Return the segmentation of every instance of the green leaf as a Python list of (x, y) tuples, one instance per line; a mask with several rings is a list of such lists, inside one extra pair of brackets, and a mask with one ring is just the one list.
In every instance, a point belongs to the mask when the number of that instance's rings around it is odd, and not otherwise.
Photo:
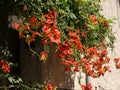
[(74, 13), (70, 13), (70, 17), (73, 19), (77, 19), (77, 18)]
[(14, 81), (13, 77), (8, 77), (9, 82), (13, 84), (14, 82)]

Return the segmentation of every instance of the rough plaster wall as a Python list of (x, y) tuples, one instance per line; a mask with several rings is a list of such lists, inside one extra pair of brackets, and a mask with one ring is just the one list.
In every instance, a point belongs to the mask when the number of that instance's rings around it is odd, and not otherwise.
[[(114, 18), (114, 17), (118, 19), (114, 21), (116, 22), (112, 25), (113, 29), (113, 32), (115, 32), (115, 35), (117, 39), (116, 38), (115, 44), (115, 48), (113, 52), (110, 52), (109, 50), (109, 55), (112, 59), (111, 58), (111, 62), (110, 64), (112, 72), (110, 73), (106, 73), (104, 77), (99, 77), (101, 78), (97, 79), (90, 78), (90, 82), (93, 84), (94, 88), (94, 90), (120, 90), (120, 70), (116, 70), (113, 60), (114, 57), (116, 57), (120, 56), (120, 21), (119, 19), (120, 15), (119, 11), (120, 13), (119, 8), (120, 10), (119, 3), (118, 4), (119, 0), (118, 1), (116, 0), (104, 0), (104, 2), (102, 2), (103, 10), (101, 13), (102, 13), (106, 16), (104, 17), (110, 18)], [(96, 87), (98, 89), (95, 89), (95, 85)]]

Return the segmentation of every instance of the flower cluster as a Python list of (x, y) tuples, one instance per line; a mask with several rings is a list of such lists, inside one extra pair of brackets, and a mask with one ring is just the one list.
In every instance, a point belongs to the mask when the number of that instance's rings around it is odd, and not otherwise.
[[(31, 30), (30, 25), (30, 24), (26, 23), (24, 24), (20, 23), (22, 24), (13, 23), (12, 27), (13, 26), (17, 31), (18, 29), (19, 34), (19, 38), (25, 38), (25, 42), (29, 42), (30, 44), (30, 42), (35, 41), (35, 37), (39, 34), (36, 32)], [(31, 23), (32, 25), (33, 21), (31, 21)], [(32, 19), (33, 19), (33, 17), (29, 18)], [(35, 22), (36, 21), (34, 21), (34, 22)]]
[(56, 90), (56, 86), (52, 85), (54, 84), (48, 83), (46, 86), (45, 90)]
[(5, 61), (7, 60), (1, 60), (0, 63), (0, 68), (3, 72), (8, 73), (10, 72), (10, 65)]
[[(89, 48), (82, 44), (81, 41), (80, 37), (79, 36), (80, 30), (76, 30), (76, 32), (71, 32), (67, 35), (69, 35), (69, 39), (58, 45), (58, 51), (57, 56), (62, 59), (62, 64), (66, 65), (65, 66), (65, 71), (66, 71), (70, 72), (73, 69), (74, 72), (80, 71), (78, 70), (80, 69), (84, 70), (82, 71), (84, 72), (90, 76), (94, 77), (94, 78), (98, 77), (102, 75), (103, 76), (106, 71), (110, 71), (109, 66), (106, 65), (109, 63), (110, 59), (111, 58), (107, 57), (108, 52), (107, 51), (102, 45), (99, 47), (91, 47)], [(73, 67), (75, 68), (71, 68), (72, 67)]]
[[(80, 39), (78, 33), (79, 35), (79, 30), (76, 30), (76, 32), (70, 32), (68, 33), (69, 37), (70, 38), (66, 41), (65, 41), (62, 43), (58, 45), (58, 49), (57, 56), (62, 59), (62, 64), (67, 65), (65, 67), (65, 71), (70, 71), (71, 66), (72, 67), (76, 67), (74, 69), (74, 72), (79, 71), (78, 68), (80, 64), (79, 65), (79, 60), (76, 59), (78, 59), (80, 55), (80, 51), (81, 52), (83, 52), (84, 47), (85, 46), (81, 44)], [(79, 56), (76, 56), (77, 53), (79, 55)], [(78, 53), (75, 52), (79, 52), (79, 53)]]
[(40, 52), (40, 60), (46, 60), (48, 58), (48, 54), (45, 52)]
[(10, 63), (13, 63), (9, 60), (10, 56), (11, 58), (12, 56), (9, 50), (8, 49), (8, 48), (5, 44), (4, 46), (0, 46), (0, 69), (1, 73), (0, 74), (4, 74), (2, 75), (10, 73), (11, 69), (10, 71), (11, 67)]
[[(58, 29), (56, 24), (57, 24), (56, 20), (57, 14), (53, 9), (51, 9), (48, 14), (45, 14), (41, 17), (44, 18), (40, 21), (39, 22), (35, 16), (33, 16), (30, 18), (29, 18), (27, 22), (17, 23), (13, 23), (12, 27), (13, 25), (13, 29), (14, 27), (19, 33), (19, 38), (24, 38), (26, 43), (30, 43), (35, 41), (35, 39), (37, 36), (42, 37), (42, 43), (44, 44), (48, 44), (53, 43), (60, 44), (61, 42), (61, 33)], [(42, 51), (39, 55), (40, 59), (43, 60), (43, 59), (46, 60), (48, 56), (46, 52), (43, 53)], [(36, 27), (41, 27), (42, 32), (41, 30), (41, 32), (36, 30), (35, 32)]]
[(95, 15), (90, 15), (90, 21), (95, 24), (99, 24), (98, 23), (97, 19)]
[(110, 71), (110, 69), (108, 65), (107, 64), (109, 63), (110, 59), (111, 58), (107, 57), (107, 51), (105, 50), (99, 50), (95, 47), (91, 47), (93, 48), (88, 48), (86, 51), (85, 58), (84, 56), (81, 60), (82, 68), (83, 68), (83, 72), (85, 72), (92, 77), (96, 78), (97, 77), (102, 76), (100, 75), (104, 76), (104, 73), (107, 71), (111, 72)]
[(42, 30), (44, 34), (43, 41), (46, 41), (43, 43), (47, 43), (48, 42), (49, 44), (48, 40), (53, 43), (59, 44), (60, 42), (61, 44), (61, 34), (59, 30), (57, 28), (56, 22), (57, 24), (56, 20), (57, 14), (52, 8), (47, 15), (46, 13), (43, 17), (44, 19), (40, 22), (42, 22)]

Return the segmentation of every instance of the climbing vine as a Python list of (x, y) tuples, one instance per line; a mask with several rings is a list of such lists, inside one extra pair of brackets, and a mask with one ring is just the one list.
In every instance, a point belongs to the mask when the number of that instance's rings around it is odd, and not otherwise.
[[(104, 75), (107, 71), (111, 72), (109, 65), (110, 59), (108, 56), (107, 48), (114, 48), (114, 43), (115, 37), (113, 33), (111, 25), (112, 21), (108, 19), (103, 15), (99, 12), (102, 10), (100, 3), (100, 0), (16, 0), (16, 4), (19, 8), (19, 22), (15, 22), (12, 26), (19, 32), (19, 38), (23, 38), (28, 45), (33, 54), (38, 56), (39, 60), (43, 60), (43, 61), (47, 60), (48, 56), (48, 53), (44, 51), (38, 53), (31, 48), (31, 43), (36, 41), (36, 38), (40, 38), (42, 39), (42, 43), (43, 45), (47, 45), (48, 47), (53, 44), (57, 45), (56, 46), (56, 56), (60, 58), (61, 62), (64, 66), (64, 70), (67, 72), (79, 72), (79, 70), (82, 70), (85, 74), (94, 78), (96, 78)], [(119, 59), (115, 59), (116, 67), (120, 68)], [(85, 89), (82, 85), (82, 89), (85, 90), (92, 90), (91, 85), (89, 89)], [(73, 67), (75, 68), (71, 70), (72, 66)], [(51, 88), (47, 90), (52, 90)]]

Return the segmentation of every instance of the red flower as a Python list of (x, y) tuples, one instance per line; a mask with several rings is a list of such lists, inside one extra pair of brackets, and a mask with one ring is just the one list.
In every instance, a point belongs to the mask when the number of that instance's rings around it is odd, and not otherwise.
[(102, 50), (101, 54), (103, 55), (101, 56), (106, 56), (108, 54), (107, 50)]
[(103, 27), (108, 28), (109, 28), (109, 25), (107, 20), (101, 20), (101, 22), (103, 25)]
[(50, 9), (49, 13), (51, 16), (55, 16), (56, 12), (55, 13), (54, 9)]
[(19, 32), (19, 38), (24, 38), (24, 33), (23, 32)]
[(31, 42), (35, 41), (35, 38), (38, 34), (38, 32), (32, 31), (31, 35), (27, 34), (25, 38), (26, 38), (25, 42)]
[(49, 17), (46, 21), (47, 24), (52, 24), (53, 22), (52, 18)]
[(99, 72), (98, 70), (98, 75), (99, 75), (102, 76), (100, 75), (104, 76), (104, 71), (100, 70)]
[(69, 55), (73, 54), (73, 50), (71, 49), (67, 50), (64, 50), (63, 53), (67, 55), (68, 53)]
[(92, 84), (89, 82), (86, 86), (82, 84), (81, 85), (82, 90), (92, 90)]
[(20, 25), (16, 23), (13, 23), (12, 25), (15, 29), (19, 29)]
[(103, 68), (105, 72), (107, 71), (111, 72), (110, 67), (108, 66), (104, 66)]
[(95, 15), (90, 15), (90, 21), (95, 24), (99, 24), (98, 23), (97, 19)]
[(10, 67), (8, 63), (4, 60), (1, 60), (0, 62), (1, 68), (3, 71), (4, 72), (8, 72), (9, 74), (10, 70)]
[(120, 58), (115, 58), (114, 61), (116, 63), (118, 63), (120, 60)]
[(42, 60), (46, 60), (48, 58), (48, 54), (45, 52), (40, 52), (40, 59)]
[(120, 58), (115, 58), (114, 60), (116, 68), (119, 69), (120, 67)]
[(90, 82), (87, 84), (88, 90), (92, 90), (92, 84)]
[(79, 69), (77, 64), (74, 69), (74, 72), (79, 72)]
[(82, 90), (86, 90), (86, 86), (82, 84), (81, 85)]
[(43, 44), (47, 44), (48, 43), (47, 39), (44, 39), (43, 37), (42, 42)]
[(86, 50), (88, 54), (98, 56), (100, 54), (97, 52), (97, 48), (95, 47), (90, 47), (92, 48), (87, 48)]
[(35, 25), (37, 22), (37, 18), (34, 16), (33, 15), (30, 19), (30, 22)]
[(120, 63), (117, 63), (116, 65), (116, 69), (117, 67), (119, 70), (120, 66)]
[(48, 83), (47, 86), (47, 90), (53, 90), (53, 85), (50, 83)]
[(58, 30), (56, 25), (53, 25), (51, 28), (52, 37), (49, 36), (49, 37), (52, 43), (53, 42), (57, 44), (60, 44), (61, 40), (61, 32)]
[(86, 33), (84, 32), (82, 32), (82, 37), (85, 37), (86, 35)]
[(66, 72), (70, 72), (71, 71), (70, 67), (64, 67), (64, 71)]
[(42, 28), (42, 31), (47, 34), (50, 32), (50, 27), (48, 25), (44, 25)]
[(29, 10), (28, 9), (26, 5), (23, 7), (23, 11)]
[(30, 27), (27, 23), (25, 27), (26, 30), (30, 30)]

